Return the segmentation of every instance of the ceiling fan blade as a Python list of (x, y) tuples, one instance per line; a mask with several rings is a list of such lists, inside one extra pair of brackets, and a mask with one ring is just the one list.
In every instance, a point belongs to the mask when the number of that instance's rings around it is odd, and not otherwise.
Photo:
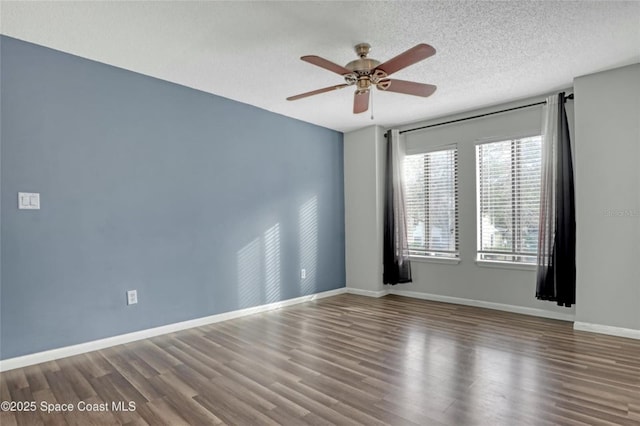
[(427, 58), (435, 54), (436, 50), (431, 46), (427, 44), (418, 44), (418, 45), (402, 53), (378, 66), (377, 69), (384, 71), (387, 75), (387, 76)]
[(325, 59), (318, 56), (313, 55), (303, 56), (299, 59), (325, 69), (331, 71), (340, 75), (350, 74), (353, 72), (348, 69), (342, 66)]
[(364, 112), (368, 110), (369, 102), (369, 90), (362, 92), (356, 91), (354, 95), (354, 104), (353, 113), (356, 114)]
[(385, 80), (381, 83), (388, 83), (387, 89), (381, 89), (384, 91), (393, 92), (417, 96), (426, 97), (430, 96), (436, 91), (437, 87), (434, 85), (420, 83), (409, 81), (393, 79)]
[(341, 89), (348, 86), (348, 84), (341, 84), (333, 86), (327, 87), (304, 93), (289, 97), (286, 99), (289, 101), (297, 100), (303, 98), (335, 90)]

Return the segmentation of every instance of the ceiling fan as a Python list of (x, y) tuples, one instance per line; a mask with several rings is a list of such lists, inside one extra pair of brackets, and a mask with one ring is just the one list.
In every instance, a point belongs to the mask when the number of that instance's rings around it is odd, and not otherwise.
[(343, 76), (346, 83), (323, 88), (289, 97), (286, 99), (291, 101), (355, 85), (354, 106), (353, 110), (354, 114), (365, 112), (369, 106), (369, 97), (372, 86), (384, 91), (427, 97), (434, 93), (436, 89), (435, 85), (426, 84), (409, 81), (387, 78), (392, 74), (429, 57), (436, 53), (435, 49), (427, 44), (419, 44), (383, 63), (368, 57), (371, 46), (365, 42), (355, 45), (355, 50), (359, 58), (348, 63), (344, 67), (318, 56), (311, 55), (302, 57), (299, 59)]

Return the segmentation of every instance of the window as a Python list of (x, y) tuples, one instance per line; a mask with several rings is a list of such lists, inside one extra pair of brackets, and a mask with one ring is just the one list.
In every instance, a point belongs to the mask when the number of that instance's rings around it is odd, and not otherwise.
[(457, 150), (454, 146), (435, 151), (406, 156), (404, 163), (405, 201), (407, 226), (407, 233), (410, 255), (435, 257), (454, 258), (459, 258), (458, 239), (458, 213)]
[(537, 255), (538, 225), (541, 173), (541, 136), (483, 144), (476, 146), (478, 198), (478, 260), (482, 260), (524, 263), (535, 263)]

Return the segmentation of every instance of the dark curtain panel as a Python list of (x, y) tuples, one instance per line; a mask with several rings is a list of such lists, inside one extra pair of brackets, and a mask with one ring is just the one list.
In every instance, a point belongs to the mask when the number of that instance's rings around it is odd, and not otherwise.
[(536, 297), (542, 300), (556, 301), (558, 305), (570, 307), (575, 301), (576, 272), (575, 265), (575, 249), (576, 234), (574, 192), (574, 179), (569, 130), (565, 109), (565, 98), (563, 92), (556, 97), (550, 97), (547, 101), (547, 113), (543, 138), (543, 161), (538, 256), (538, 263)]
[(406, 232), (406, 226), (404, 202), (404, 193), (402, 183), (402, 162), (404, 155), (399, 139), (399, 133), (396, 129), (387, 131), (387, 151), (385, 177), (384, 218), (383, 265), (383, 284), (391, 284), (408, 283), (412, 281)]

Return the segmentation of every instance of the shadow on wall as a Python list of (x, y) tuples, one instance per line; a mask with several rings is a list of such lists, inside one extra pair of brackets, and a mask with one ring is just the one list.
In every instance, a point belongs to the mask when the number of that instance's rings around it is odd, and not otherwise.
[(265, 231), (264, 238), (264, 250), (265, 272), (265, 279), (266, 303), (272, 303), (281, 300), (281, 278), (280, 245), (280, 234), (279, 223)]
[(305, 278), (300, 277), (300, 291), (301, 295), (307, 295), (317, 292), (317, 275), (318, 253), (318, 207), (317, 196), (313, 196), (299, 208), (299, 237), (300, 271), (305, 270)]
[(253, 240), (237, 252), (238, 284), (238, 294), (239, 308), (245, 308), (262, 304), (275, 302), (280, 300), (281, 289), (280, 268), (280, 225), (276, 224), (265, 231), (263, 235)]
[[(240, 309), (281, 301), (283, 296), (283, 276), (281, 254), (281, 223), (276, 223), (243, 247), (237, 252), (238, 300)], [(300, 206), (298, 214), (299, 258), (298, 278), (299, 282), (299, 296), (311, 294), (317, 292), (318, 246), (318, 205), (317, 196), (314, 196)], [(300, 274), (302, 270), (306, 271), (304, 279)]]

